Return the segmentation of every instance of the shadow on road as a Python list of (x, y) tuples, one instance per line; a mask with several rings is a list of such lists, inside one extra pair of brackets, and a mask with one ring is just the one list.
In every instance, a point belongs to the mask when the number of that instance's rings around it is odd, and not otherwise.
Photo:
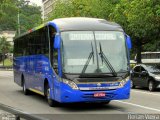
[(62, 110), (67, 111), (74, 112), (72, 111), (77, 112), (84, 112), (84, 113), (88, 111), (94, 111), (92, 112), (97, 111), (106, 111), (104, 110), (108, 111), (112, 111), (113, 114), (113, 110), (119, 111), (121, 112), (125, 112), (125, 108), (123, 108), (119, 106), (112, 105), (110, 102), (110, 104), (106, 104), (105, 106), (105, 104), (95, 103), (73, 103), (71, 104), (61, 104), (61, 106), (60, 106)]
[[(150, 92), (148, 88), (144, 87), (141, 87), (137, 86), (132, 90), (136, 89), (134, 90), (142, 90), (148, 92)], [(160, 88), (158, 88), (153, 91), (154, 92), (160, 92)]]
[[(86, 112), (104, 111), (106, 110), (107, 111), (112, 111), (113, 114), (113, 110), (116, 110), (117, 112), (124, 113), (124, 112), (127, 113), (125, 110), (125, 107), (117, 106), (116, 106), (110, 102), (109, 104), (93, 103), (71, 103), (63, 104), (59, 104), (55, 107), (50, 107), (49, 106), (47, 103), (47, 102), (44, 96), (39, 95), (35, 93), (31, 92), (30, 94), (25, 97), (31, 98), (33, 98), (31, 99), (35, 101), (35, 100), (41, 104), (45, 105), (49, 107), (50, 110), (50, 108), (56, 109), (60, 109), (58, 110), (65, 112), (69, 112), (68, 114), (70, 114), (70, 112), (74, 112), (74, 113), (78, 112), (77, 113), (81, 112), (85, 113)], [(21, 90), (16, 91), (20, 93), (18, 94), (23, 94), (22, 90)]]

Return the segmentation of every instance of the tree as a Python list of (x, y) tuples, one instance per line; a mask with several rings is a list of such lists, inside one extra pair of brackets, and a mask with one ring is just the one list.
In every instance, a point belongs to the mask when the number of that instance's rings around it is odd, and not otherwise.
[(160, 37), (160, 16), (156, 13), (159, 13), (160, 1), (152, 0), (129, 0), (131, 1), (125, 0), (121, 0), (120, 4), (117, 4), (115, 8), (115, 9), (110, 17), (111, 17), (111, 19), (121, 24), (125, 29), (132, 37), (133, 41), (132, 41), (134, 45), (137, 49), (137, 63), (141, 63), (141, 56), (142, 46), (143, 46), (148, 43), (157, 39)]
[(41, 8), (37, 6), (33, 5), (31, 5), (27, 3), (23, 0), (21, 0), (17, 3), (19, 8), (19, 12), (20, 28), (21, 32), (25, 32), (32, 28), (37, 26), (42, 23), (41, 14)]
[(15, 14), (17, 11), (17, 9), (15, 5), (14, 6), (14, 1), (12, 0), (3, 0), (2, 2), (1, 0), (0, 7), (0, 17), (1, 15), (0, 20), (0, 24), (1, 22), (0, 26), (0, 30), (15, 30), (16, 28), (16, 24), (15, 26), (16, 20), (17, 16), (16, 18)]
[(57, 18), (70, 17), (94, 17), (108, 19), (109, 14), (111, 13), (114, 7), (113, 6), (119, 2), (116, 0), (111, 0), (113, 1), (107, 0), (71, 0), (67, 1), (61, 0), (62, 1), (58, 0), (60, 1), (55, 1), (54, 5), (53, 6), (53, 12), (50, 14), (49, 19), (50, 20)]
[(26, 0), (1, 0), (0, 3), (0, 31), (7, 30), (18, 30), (18, 12), (19, 14), (20, 26), (21, 32), (25, 32), (32, 28), (37, 26), (38, 25), (42, 23), (41, 14), (41, 8), (37, 6), (28, 4), (24, 1)]
[[(141, 64), (141, 51), (146, 50), (155, 51), (157, 48), (158, 50), (157, 46), (156, 41), (160, 40), (160, 0), (91, 0), (68, 0), (70, 1), (64, 0), (60, 0), (55, 3), (53, 7), (53, 11), (50, 15), (49, 20), (57, 18), (68, 17), (74, 17), (78, 16), (85, 17), (93, 17), (104, 18), (104, 19), (118, 23), (124, 28), (125, 32), (131, 36), (133, 45), (133, 49), (132, 51), (133, 53), (137, 53), (137, 62)], [(145, 46), (150, 46), (151, 47), (147, 47)]]
[(0, 52), (2, 55), (3, 65), (4, 67), (4, 64), (5, 54), (9, 52), (11, 47), (10, 43), (8, 41), (7, 42), (5, 37), (1, 37), (3, 38), (0, 38)]

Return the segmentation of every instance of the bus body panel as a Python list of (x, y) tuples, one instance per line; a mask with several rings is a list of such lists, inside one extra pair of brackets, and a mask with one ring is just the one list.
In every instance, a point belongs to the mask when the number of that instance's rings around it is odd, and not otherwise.
[[(47, 79), (49, 84), (53, 84), (52, 79), (52, 69), (49, 64), (50, 64), (49, 59), (43, 55), (32, 55), (34, 56), (30, 56), (20, 57), (16, 58), (16, 60), (14, 60), (15, 65), (14, 66), (14, 78), (15, 82), (19, 85), (22, 85), (22, 77), (23, 75), (26, 85), (26, 86), (28, 89), (31, 88), (39, 90), (42, 92), (44, 91), (44, 80)], [(52, 86), (53, 89), (53, 85), (49, 85)]]

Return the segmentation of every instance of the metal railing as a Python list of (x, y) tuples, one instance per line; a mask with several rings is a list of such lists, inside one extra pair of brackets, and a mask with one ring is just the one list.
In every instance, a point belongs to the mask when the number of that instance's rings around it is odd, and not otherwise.
[(48, 119), (34, 115), (24, 112), (20, 110), (14, 108), (10, 106), (5, 105), (0, 103), (0, 110), (2, 110), (12, 114), (15, 115), (15, 120), (20, 120), (20, 118), (22, 118), (28, 120), (48, 120)]
[(0, 66), (0, 69), (5, 70), (9, 69), (13, 69), (13, 67), (11, 66)]

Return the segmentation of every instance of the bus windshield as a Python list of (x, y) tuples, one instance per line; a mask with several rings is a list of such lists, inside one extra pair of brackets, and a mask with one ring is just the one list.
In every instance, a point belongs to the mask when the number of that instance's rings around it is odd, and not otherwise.
[(111, 73), (114, 75), (119, 72), (126, 72), (128, 67), (127, 66), (127, 55), (126, 51), (125, 38), (123, 32), (115, 31), (64, 31), (66, 32), (61, 32), (62, 43), (62, 47), (61, 51), (62, 59), (63, 72), (66, 73), (75, 74), (86, 73)]

